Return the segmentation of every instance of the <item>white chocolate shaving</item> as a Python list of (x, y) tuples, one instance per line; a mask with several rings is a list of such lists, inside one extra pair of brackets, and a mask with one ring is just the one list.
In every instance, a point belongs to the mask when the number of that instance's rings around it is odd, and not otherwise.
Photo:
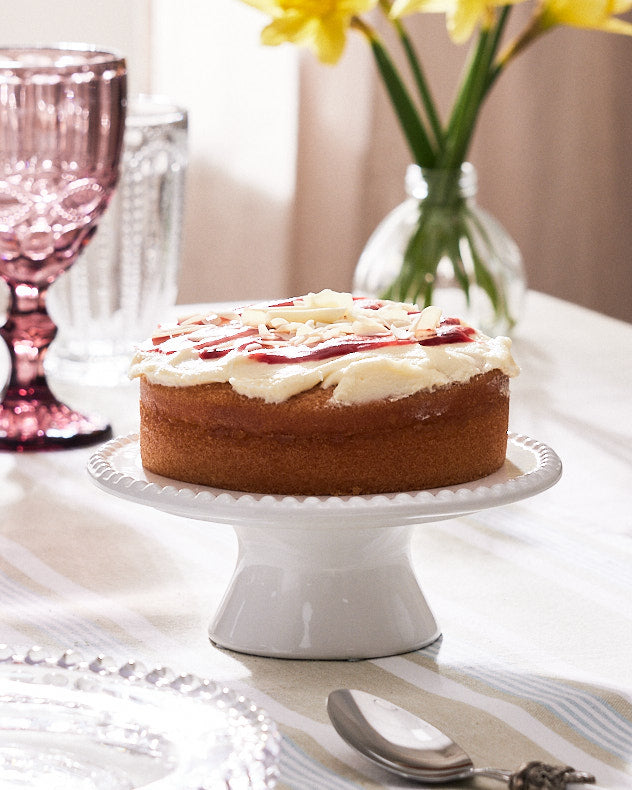
[[(424, 345), (424, 340), (437, 332), (441, 319), (441, 309), (432, 305), (421, 311), (415, 305), (392, 302), (356, 301), (348, 294), (326, 290), (298, 298), (286, 305), (257, 305), (220, 314), (201, 313), (183, 320), (174, 326), (161, 328), (136, 351), (130, 370), (130, 377), (144, 376), (152, 382), (168, 386), (192, 386), (205, 383), (228, 382), (237, 392), (273, 403), (284, 401), (296, 394), (318, 385), (332, 388), (332, 400), (343, 404), (404, 397), (420, 390), (429, 390), (453, 382), (464, 382), (476, 375), (497, 369), (509, 376), (517, 375), (518, 369), (511, 355), (511, 341), (505, 337), (491, 338), (473, 331), (469, 341)], [(323, 343), (333, 343), (338, 340), (347, 347), (339, 355), (310, 358), (309, 352)], [(283, 348), (291, 357), (303, 348), (309, 356), (298, 361), (271, 363), (257, 359), (257, 354), (273, 353), (283, 359)], [(370, 348), (362, 351), (348, 351), (355, 338), (369, 342)], [(229, 349), (228, 353), (203, 355), (206, 348)]]

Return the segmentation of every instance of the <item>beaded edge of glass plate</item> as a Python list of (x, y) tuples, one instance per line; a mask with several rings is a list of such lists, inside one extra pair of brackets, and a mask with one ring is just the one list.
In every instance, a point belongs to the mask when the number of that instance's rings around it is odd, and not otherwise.
[(433, 503), (456, 504), (461, 500), (474, 500), (496, 495), (507, 501), (518, 500), (523, 492), (538, 493), (553, 485), (560, 478), (562, 467), (560, 459), (550, 447), (526, 435), (508, 432), (508, 441), (520, 449), (532, 452), (537, 462), (535, 468), (512, 479), (494, 482), (495, 473), (479, 480), (455, 486), (428, 490), (354, 496), (334, 496), (326, 497), (258, 494), (225, 490), (202, 486), (161, 483), (135, 478), (113, 468), (110, 460), (119, 450), (139, 441), (139, 434), (133, 433), (110, 440), (99, 449), (88, 461), (88, 471), (96, 481), (107, 482), (110, 487), (125, 488), (130, 492), (150, 492), (159, 499), (178, 497), (206, 504), (255, 506), (264, 504), (268, 507), (282, 509), (288, 507), (307, 507), (325, 510), (333, 508), (364, 508), (386, 503), (406, 506)]
[[(66, 650), (57, 656), (40, 647), (35, 646), (25, 650), (17, 650), (8, 644), (0, 644), (0, 677), (4, 667), (44, 667), (52, 671), (69, 672), (115, 681), (131, 691), (137, 689), (166, 691), (202, 704), (212, 704), (225, 713), (229, 725), (236, 731), (244, 730), (244, 738), (253, 751), (252, 758), (257, 761), (263, 770), (258, 774), (256, 784), (248, 783), (248, 787), (270, 790), (275, 787), (280, 774), (279, 763), (281, 736), (274, 722), (265, 711), (244, 696), (214, 681), (191, 674), (178, 674), (168, 667), (161, 665), (149, 669), (141, 662), (131, 659), (120, 665), (112, 659), (102, 654), (88, 660), (73, 650)], [(246, 787), (241, 767), (222, 766), (226, 771), (224, 788)], [(28, 684), (35, 681), (19, 677), (15, 679)], [(206, 785), (200, 785), (197, 790), (207, 790)]]

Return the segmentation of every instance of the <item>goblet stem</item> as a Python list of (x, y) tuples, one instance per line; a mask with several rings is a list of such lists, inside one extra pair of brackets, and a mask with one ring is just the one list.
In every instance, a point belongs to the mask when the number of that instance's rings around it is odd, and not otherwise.
[(111, 434), (110, 425), (98, 418), (82, 416), (57, 400), (47, 383), (44, 367), (45, 355), (58, 330), (46, 309), (47, 287), (39, 287), (29, 283), (9, 282), (10, 294), (7, 320), (0, 330), (0, 335), (7, 344), (11, 367), (9, 381), (0, 406), (0, 450), (46, 450), (88, 444), (105, 439)]
[(48, 390), (43, 366), (45, 355), (50, 344), (56, 335), (57, 329), (46, 309), (46, 297), (47, 289), (43, 290), (31, 284), (23, 283), (15, 285), (9, 282), (10, 292), (10, 301), (7, 319), (0, 332), (8, 346), (11, 363), (11, 373), (8, 389), (18, 391), (24, 397), (32, 395), (37, 391)]

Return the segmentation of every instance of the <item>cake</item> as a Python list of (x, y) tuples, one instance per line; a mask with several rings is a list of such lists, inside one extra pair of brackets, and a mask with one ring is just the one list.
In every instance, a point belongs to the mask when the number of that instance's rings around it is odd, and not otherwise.
[(143, 466), (151, 472), (177, 480), (231, 490), (290, 495), (351, 495), (427, 489), (465, 483), (492, 473), (503, 465), (506, 453), (510, 378), (518, 373), (508, 337), (490, 338), (453, 316), (442, 317), (441, 309), (367, 298), (327, 290), (297, 298), (222, 311), (205, 311), (159, 327), (154, 335), (136, 349), (129, 376), (140, 378), (140, 449)]

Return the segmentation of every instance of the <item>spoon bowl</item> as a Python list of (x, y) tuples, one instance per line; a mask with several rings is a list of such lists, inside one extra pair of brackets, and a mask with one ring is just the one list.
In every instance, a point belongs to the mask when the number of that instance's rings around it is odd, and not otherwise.
[(347, 743), (373, 762), (398, 775), (430, 784), (439, 784), (480, 775), (511, 783), (519, 776), (522, 784), (518, 785), (528, 790), (535, 775), (539, 778), (544, 774), (557, 783), (550, 786), (562, 788), (577, 784), (594, 783), (594, 776), (566, 767), (554, 767), (539, 762), (527, 763), (515, 772), (491, 768), (475, 768), (471, 759), (464, 750), (443, 732), (410, 712), (376, 696), (358, 690), (340, 689), (329, 693), (327, 708), (330, 719), (337, 732)]

